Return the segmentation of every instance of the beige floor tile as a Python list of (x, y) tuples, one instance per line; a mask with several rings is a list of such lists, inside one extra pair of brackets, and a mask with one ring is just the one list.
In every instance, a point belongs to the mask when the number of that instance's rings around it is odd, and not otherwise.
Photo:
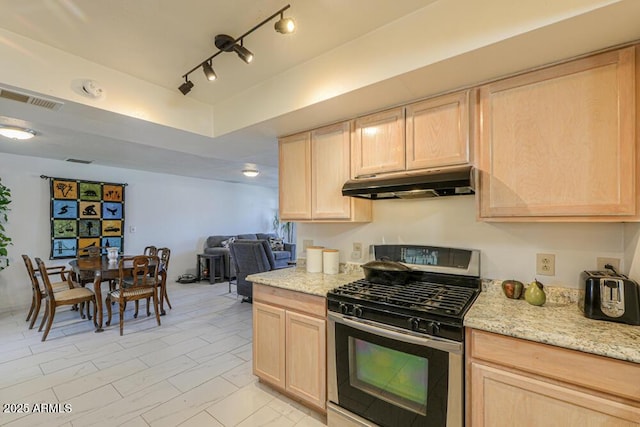
[(147, 368), (145, 364), (136, 359), (135, 359), (101, 370), (95, 372), (88, 375), (83, 375), (79, 378), (53, 387), (56, 394), (61, 401), (69, 400), (74, 397), (126, 377)]
[(262, 427), (266, 426), (279, 427), (287, 427), (295, 425), (295, 423), (276, 411), (267, 406), (260, 409), (249, 416), (236, 426), (240, 427)]
[(175, 426), (191, 418), (211, 405), (233, 393), (238, 388), (222, 378), (217, 377), (170, 400), (146, 412), (142, 416), (152, 427)]
[[(169, 291), (173, 309), (161, 318), (162, 324), (159, 328), (153, 317), (132, 318), (133, 307), (127, 307), (124, 336), (120, 337), (116, 321), (102, 333), (95, 333), (92, 322), (80, 319), (78, 313), (65, 310), (58, 311), (50, 337), (43, 343), (38, 330), (28, 330), (28, 323), (24, 321), (26, 310), (0, 313), (0, 335), (4, 338), (0, 350), (0, 402), (70, 403), (73, 411), (67, 414), (0, 414), (0, 426), (127, 426), (131, 427), (166, 426), (194, 426), (269, 425), (286, 426), (294, 424), (313, 427), (324, 424), (322, 417), (256, 380), (252, 373), (252, 305), (240, 302), (235, 293), (228, 294), (226, 284), (169, 284)], [(228, 398), (224, 405), (218, 403)]]
[(194, 367), (183, 372), (168, 379), (168, 381), (182, 391), (185, 392), (194, 388), (204, 383), (210, 379), (218, 376), (244, 363), (244, 361), (229, 353), (222, 353), (217, 357), (209, 360), (205, 363), (199, 363)]
[(193, 417), (187, 420), (179, 425), (181, 427), (225, 427), (221, 424), (205, 411), (199, 413)]
[(255, 381), (211, 406), (206, 411), (225, 426), (234, 426), (240, 423), (247, 418), (253, 413), (265, 406), (274, 399), (274, 396), (257, 387)]
[(144, 389), (164, 380), (180, 374), (196, 366), (196, 362), (186, 356), (182, 355), (177, 357), (162, 364), (149, 368), (140, 371), (113, 382), (113, 385), (120, 394), (125, 397), (129, 395)]

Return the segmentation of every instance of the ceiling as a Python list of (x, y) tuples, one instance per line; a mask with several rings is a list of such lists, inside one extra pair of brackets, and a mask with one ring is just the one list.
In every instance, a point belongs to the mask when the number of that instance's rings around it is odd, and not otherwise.
[[(38, 136), (26, 144), (0, 139), (0, 152), (64, 160), (69, 158), (91, 160), (94, 164), (276, 187), (277, 183), (277, 135), (348, 118), (439, 90), (445, 86), (416, 88), (414, 76), (429, 82), (418, 70), (398, 70), (398, 79), (380, 81), (378, 89), (365, 92), (354, 91), (347, 96), (359, 99), (349, 110), (344, 107), (346, 97), (336, 97), (302, 110), (283, 115), (214, 137), (191, 132), (103, 109), (74, 98), (60, 98), (3, 82), (0, 70), (0, 89), (42, 96), (62, 102), (62, 108), (53, 110), (0, 98), (0, 124), (28, 126), (38, 131)], [(281, 0), (135, 0), (32, 0), (26, 1), (0, 0), (0, 28), (107, 68), (179, 94), (177, 88), (183, 81), (182, 75), (216, 52), (213, 39), (216, 34), (241, 35), (285, 5)], [(290, 0), (291, 7), (284, 15), (295, 18), (298, 28), (293, 35), (281, 35), (273, 31), (273, 21), (256, 30), (243, 41), (255, 55), (255, 61), (247, 66), (233, 54), (224, 53), (214, 59), (213, 66), (218, 76), (216, 82), (206, 82), (200, 69), (189, 77), (196, 85), (187, 97), (214, 108), (252, 87), (269, 84), (271, 80), (376, 32), (431, 5), (466, 2), (449, 0)], [(510, 71), (508, 58), (502, 57), (505, 67), (477, 64), (477, 70), (460, 71), (460, 63), (441, 61), (437, 65), (447, 64), (461, 76), (447, 83), (453, 85), (467, 84)], [(588, 29), (607, 45), (640, 37), (635, 24), (628, 22)], [(603, 3), (602, 9), (638, 23), (640, 11), (635, 0), (613, 1), (584, 0), (584, 3)], [(557, 55), (575, 54), (603, 45), (570, 40), (574, 48), (566, 48)], [(549, 25), (548, 33), (582, 34), (568, 20), (564, 27)], [(244, 178), (239, 171), (246, 165), (256, 165), (261, 172), (257, 179)], [(599, 10), (585, 15), (584, 22), (598, 22), (605, 14)], [(552, 58), (550, 46), (545, 52), (530, 52), (534, 61)], [(357, 51), (342, 64), (347, 72), (351, 62), (358, 59)], [(374, 46), (381, 53), (393, 51), (399, 46)], [(0, 45), (11, 48), (12, 41), (0, 36)], [(501, 54), (501, 50), (491, 51), (489, 46), (482, 55)], [(43, 64), (42, 75), (47, 78), (48, 64)], [(402, 95), (398, 95), (397, 81), (401, 82)], [(454, 75), (443, 67), (442, 75)], [(516, 42), (510, 49), (522, 49)], [(527, 65), (525, 60), (511, 67)], [(472, 64), (477, 58), (467, 55)], [(105, 87), (107, 98), (111, 88)]]
[[(285, 0), (180, 0), (119, 0), (99, 1), (67, 0), (31, 0), (27, 2), (0, 0), (0, 27), (50, 46), (174, 91), (183, 82), (182, 75), (217, 51), (213, 43), (215, 34), (227, 34), (238, 37), (286, 5)], [(61, 159), (78, 158), (104, 165), (148, 170), (166, 173), (277, 186), (277, 145), (274, 132), (265, 136), (264, 131), (249, 131), (227, 135), (211, 149), (216, 155), (201, 155), (183, 152), (179, 146), (174, 149), (158, 148), (133, 142), (125, 135), (118, 137), (118, 127), (135, 127), (139, 133), (161, 134), (163, 138), (181, 141), (180, 145), (195, 144), (206, 137), (103, 111), (89, 111), (91, 107), (67, 101), (60, 110), (55, 112), (0, 99), (0, 124), (28, 124), (40, 133), (39, 137), (28, 144), (17, 145), (14, 141), (0, 141), (0, 151)], [(397, 2), (382, 0), (293, 0), (285, 15), (295, 18), (298, 28), (293, 35), (280, 35), (273, 30), (274, 19), (245, 38), (244, 45), (256, 54), (254, 62), (248, 67), (233, 54), (220, 55), (213, 62), (219, 80), (207, 83), (199, 69), (189, 77), (196, 85), (188, 96), (204, 103), (213, 104), (257, 83), (317, 56), (428, 4), (434, 0), (404, 0)], [(238, 172), (245, 164), (256, 164), (262, 173), (255, 181), (245, 178)], [(110, 131), (96, 129), (97, 124), (108, 127)], [(361, 12), (367, 9), (367, 19), (360, 19)], [(77, 119), (89, 116), (82, 125)], [(9, 88), (20, 91), (25, 88)]]

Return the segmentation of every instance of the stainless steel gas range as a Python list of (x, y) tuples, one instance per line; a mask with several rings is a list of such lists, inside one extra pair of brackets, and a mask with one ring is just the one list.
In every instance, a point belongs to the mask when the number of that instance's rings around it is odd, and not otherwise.
[(328, 422), (330, 426), (424, 426), (461, 427), (464, 423), (464, 339), (463, 318), (480, 291), (480, 253), (476, 250), (414, 245), (374, 245), (375, 260), (401, 261), (412, 269), (406, 282), (399, 284), (373, 283), (363, 279), (338, 287), (328, 293)]

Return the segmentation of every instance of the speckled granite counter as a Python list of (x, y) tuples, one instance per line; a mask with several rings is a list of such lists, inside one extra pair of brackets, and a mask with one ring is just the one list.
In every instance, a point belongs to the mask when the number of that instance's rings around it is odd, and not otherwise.
[(577, 304), (578, 292), (572, 289), (545, 287), (547, 294), (547, 301), (543, 307), (536, 307), (523, 300), (514, 300), (506, 298), (502, 292), (500, 282), (486, 282), (482, 292), (465, 317), (464, 326), (510, 336), (628, 361), (640, 363), (640, 326), (634, 326), (605, 321), (592, 320), (584, 317)]
[(247, 276), (247, 280), (255, 283), (292, 290), (315, 295), (325, 296), (329, 290), (344, 284), (363, 278), (363, 273), (361, 269), (347, 269), (347, 271), (339, 274), (332, 275), (321, 273), (307, 273), (305, 268), (301, 267), (295, 267), (254, 274)]

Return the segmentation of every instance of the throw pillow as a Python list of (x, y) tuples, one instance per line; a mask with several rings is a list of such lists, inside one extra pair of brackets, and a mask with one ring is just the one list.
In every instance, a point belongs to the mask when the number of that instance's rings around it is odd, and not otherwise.
[(234, 237), (230, 237), (230, 238), (221, 242), (221, 246), (224, 248), (229, 248), (230, 244), (231, 244), (237, 239)]
[(269, 240), (270, 245), (272, 250), (277, 251), (282, 251), (284, 250), (284, 246), (283, 239), (279, 238), (270, 237)]

